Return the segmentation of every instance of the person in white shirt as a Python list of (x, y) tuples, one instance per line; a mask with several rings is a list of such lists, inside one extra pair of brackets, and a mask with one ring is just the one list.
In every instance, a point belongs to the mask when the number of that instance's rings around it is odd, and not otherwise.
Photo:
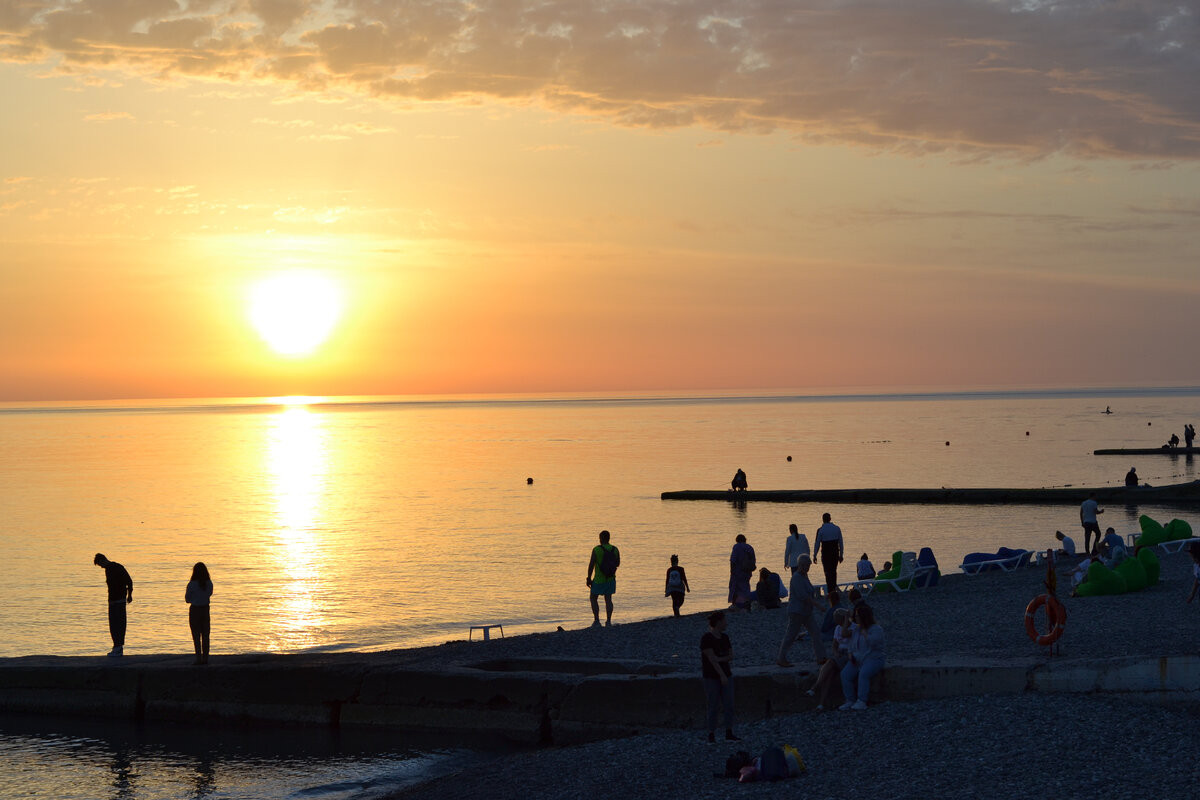
[[(1098, 549), (1102, 534), (1098, 524), (1097, 515), (1105, 512), (1099, 508), (1093, 491), (1081, 505), (1080, 510), (1080, 518), (1085, 538), (1085, 554), (1094, 555)], [(1096, 538), (1095, 550), (1090, 542), (1090, 537), (1094, 531)]]
[(797, 525), (793, 523), (789, 527), (789, 535), (786, 541), (785, 550), (785, 561), (784, 568), (789, 571), (798, 566), (799, 555), (810, 555), (810, 548), (808, 539), (806, 535), (799, 533)]
[(1055, 536), (1062, 544), (1060, 554), (1070, 557), (1076, 556), (1076, 546), (1072, 538), (1064, 534), (1060, 531), (1056, 531)]
[(875, 578), (877, 573), (868, 557), (867, 553), (863, 553), (857, 565), (857, 578), (860, 580), (867, 580)]

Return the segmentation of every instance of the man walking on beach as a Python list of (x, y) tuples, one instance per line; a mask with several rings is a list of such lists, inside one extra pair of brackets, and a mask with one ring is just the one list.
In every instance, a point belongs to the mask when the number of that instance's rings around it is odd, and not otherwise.
[[(1094, 492), (1081, 504), (1080, 513), (1080, 520), (1084, 531), (1085, 543), (1085, 554), (1095, 555), (1098, 550), (1102, 535), (1096, 516), (1105, 512), (1098, 507)], [(1091, 535), (1094, 531), (1096, 539), (1094, 549), (1090, 543)]]
[(114, 647), (107, 655), (115, 657), (122, 657), (127, 625), (126, 605), (132, 602), (132, 581), (128, 572), (121, 564), (110, 561), (101, 553), (97, 553), (94, 558), (94, 564), (101, 567), (105, 570), (108, 595), (108, 615), (110, 632)]
[(594, 617), (594, 626), (600, 626), (598, 597), (603, 595), (605, 599), (606, 613), (606, 626), (611, 626), (611, 619), (613, 611), (613, 603), (612, 596), (615, 591), (615, 572), (620, 564), (620, 552), (615, 546), (610, 544), (610, 532), (603, 529), (599, 534), (600, 544), (593, 548), (587, 571), (586, 585), (590, 588), (590, 602)]
[(813, 612), (821, 605), (816, 598), (816, 592), (808, 576), (812, 562), (809, 556), (803, 555), (798, 558), (798, 565), (793, 571), (789, 587), (788, 614), (788, 625), (777, 658), (777, 664), (784, 668), (793, 666), (787, 659), (788, 650), (803, 628), (808, 630), (813, 645), (815, 661), (819, 664), (825, 659), (826, 655), (819, 627)]
[(844, 546), (841, 528), (832, 523), (830, 513), (823, 513), (823, 523), (815, 535), (815, 548), (813, 556), (815, 558), (819, 555), (825, 576), (828, 593), (837, 590), (837, 567), (843, 560), (844, 552)]

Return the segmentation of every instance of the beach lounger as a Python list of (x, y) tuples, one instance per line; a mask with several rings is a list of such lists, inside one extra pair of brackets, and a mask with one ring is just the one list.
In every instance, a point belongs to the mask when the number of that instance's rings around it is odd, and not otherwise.
[(995, 555), (980, 553), (968, 554), (959, 568), (964, 574), (975, 575), (985, 572), (996, 570), (1008, 572), (1028, 565), (1033, 551), (1002, 548)]
[[(1187, 550), (1195, 542), (1200, 542), (1200, 537), (1193, 537), (1185, 539), (1170, 540), (1158, 543), (1155, 547), (1165, 554), (1172, 554)], [(1141, 537), (1141, 533), (1133, 533), (1126, 535), (1130, 550), (1135, 549), (1139, 538)]]

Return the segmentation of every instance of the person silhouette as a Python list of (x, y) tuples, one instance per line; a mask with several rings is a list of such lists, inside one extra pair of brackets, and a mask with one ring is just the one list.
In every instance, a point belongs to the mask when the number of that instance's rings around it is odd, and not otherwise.
[(105, 572), (108, 596), (108, 614), (109, 628), (114, 648), (107, 655), (114, 657), (122, 656), (126, 636), (127, 622), (126, 606), (132, 602), (133, 585), (130, 575), (123, 565), (109, 560), (101, 552), (94, 555), (94, 564), (103, 568)]
[(189, 605), (189, 626), (192, 636), (196, 658), (194, 665), (208, 664), (210, 644), (211, 621), (210, 614), (210, 600), (213, 593), (213, 585), (206, 565), (202, 562), (197, 562), (194, 566), (193, 571), (185, 592), (185, 600)]

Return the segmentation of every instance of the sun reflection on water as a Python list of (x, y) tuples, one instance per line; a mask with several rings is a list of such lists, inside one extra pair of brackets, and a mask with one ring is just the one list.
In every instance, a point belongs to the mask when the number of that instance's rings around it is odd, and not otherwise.
[(267, 463), (275, 505), (275, 534), (276, 574), (280, 576), (280, 590), (273, 616), (279, 632), (278, 649), (300, 649), (317, 645), (326, 620), (319, 600), (320, 566), (324, 561), (322, 527), (322, 509), (327, 489), (328, 451), (327, 433), (322, 416), (301, 405), (291, 405), (273, 416), (267, 438)]

